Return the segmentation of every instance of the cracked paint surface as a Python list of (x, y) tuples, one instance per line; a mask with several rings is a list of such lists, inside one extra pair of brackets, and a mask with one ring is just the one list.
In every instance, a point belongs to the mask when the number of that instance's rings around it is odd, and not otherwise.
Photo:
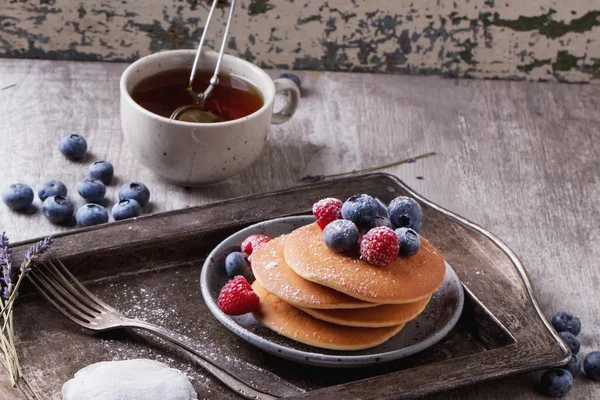
[[(265, 68), (273, 68), (420, 74), (431, 74), (453, 77), (546, 80), (565, 82), (600, 82), (600, 0), (530, 0), (526, 2), (519, 0), (458, 0), (454, 1), (438, 0), (406, 1), (402, 0), (279, 0), (240, 0), (226, 51)], [(114, 0), (75, 2), (64, 0), (0, 0), (0, 56), (79, 60), (132, 61), (142, 56), (166, 49), (195, 48), (203, 29), (210, 2), (205, 0)], [(221, 6), (211, 27), (209, 46), (219, 45), (228, 9)]]

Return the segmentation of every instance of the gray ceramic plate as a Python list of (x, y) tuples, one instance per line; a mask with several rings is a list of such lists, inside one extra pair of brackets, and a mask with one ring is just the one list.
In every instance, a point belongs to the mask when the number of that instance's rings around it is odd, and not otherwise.
[(225, 273), (224, 262), (226, 255), (239, 248), (243, 240), (252, 234), (258, 233), (273, 237), (288, 233), (301, 226), (314, 222), (314, 216), (296, 216), (265, 221), (248, 227), (232, 235), (219, 244), (209, 255), (201, 271), (200, 284), (203, 297), (209, 309), (218, 320), (233, 332), (251, 344), (265, 351), (290, 360), (308, 364), (333, 367), (356, 367), (396, 360), (419, 352), (437, 343), (455, 326), (461, 314), (464, 302), (464, 295), (461, 283), (452, 268), (446, 263), (446, 276), (444, 281), (422, 314), (407, 324), (403, 330), (385, 343), (369, 349), (357, 351), (337, 351), (318, 348), (300, 343), (280, 335), (263, 326), (249, 314), (237, 317), (231, 317), (223, 313), (217, 305), (217, 299), (221, 288), (229, 278)]

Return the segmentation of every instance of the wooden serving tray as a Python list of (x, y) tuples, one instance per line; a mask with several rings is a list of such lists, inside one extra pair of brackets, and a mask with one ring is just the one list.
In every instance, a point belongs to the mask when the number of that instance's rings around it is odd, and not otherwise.
[[(557, 366), (566, 362), (571, 355), (541, 314), (525, 270), (514, 253), (493, 235), (482, 228), (433, 204), (412, 191), (397, 178), (386, 174), (373, 174), (301, 186), (278, 192), (252, 196), (78, 230), (56, 236), (50, 256), (58, 258), (98, 296), (130, 316), (153, 322), (207, 344), (224, 357), (238, 357), (272, 371), (308, 391), (300, 398), (391, 399), (407, 398), (527, 371)], [(210, 314), (203, 302), (199, 287), (199, 273), (206, 255), (224, 238), (243, 227), (267, 219), (309, 213), (314, 202), (325, 197), (346, 198), (357, 193), (367, 193), (386, 202), (399, 195), (414, 196), (424, 209), (423, 235), (441, 250), (464, 284), (467, 299), (460, 322), (447, 337), (433, 347), (406, 359), (373, 367), (337, 370), (297, 364), (262, 352), (231, 333)], [(17, 344), (25, 376), (15, 391), (15, 398), (60, 399), (61, 386), (81, 368), (98, 361), (137, 358), (157, 359), (186, 372), (200, 397), (237, 398), (234, 394), (169, 345), (149, 335), (125, 331), (101, 336), (90, 333), (74, 325), (53, 309), (28, 285), (22, 289), (15, 313)], [(17, 259), (34, 240), (13, 246)]]

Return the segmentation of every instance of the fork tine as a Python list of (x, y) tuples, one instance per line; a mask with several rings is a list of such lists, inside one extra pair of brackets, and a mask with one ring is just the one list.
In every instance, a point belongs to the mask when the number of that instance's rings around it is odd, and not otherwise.
[[(119, 312), (111, 306), (106, 303), (98, 298), (83, 286), (70, 272), (60, 260), (57, 260), (63, 275), (70, 279), (73, 285), (74, 285), (85, 294), (94, 301), (101, 306), (110, 311)], [(50, 262), (53, 267), (58, 269), (54, 264)]]
[(60, 285), (65, 289), (73, 296), (82, 302), (95, 311), (100, 312), (104, 311), (102, 306), (86, 295), (86, 293), (83, 293), (73, 286), (72, 282), (66, 279), (64, 275), (50, 262), (48, 263), (42, 263), (37, 271), (43, 272), (45, 276), (52, 278), (54, 282)]
[(78, 309), (85, 314), (87, 314), (93, 318), (102, 312), (101, 310), (97, 310), (93, 308), (82, 302), (70, 293), (50, 276), (46, 274), (47, 273), (40, 268), (35, 271), (39, 279), (43, 279), (45, 283), (53, 288), (55, 292), (59, 295), (66, 301), (70, 304)]
[[(38, 290), (54, 307), (57, 310), (66, 317), (73, 322), (81, 326), (88, 327), (89, 323), (89, 317), (83, 315), (83, 314), (76, 316), (69, 311), (68, 311), (60, 305), (50, 296), (48, 292), (54, 292), (53, 294), (56, 296), (54, 290), (51, 288), (46, 286), (36, 274), (31, 271), (27, 274), (30, 281)], [(75, 308), (74, 310), (78, 312)]]

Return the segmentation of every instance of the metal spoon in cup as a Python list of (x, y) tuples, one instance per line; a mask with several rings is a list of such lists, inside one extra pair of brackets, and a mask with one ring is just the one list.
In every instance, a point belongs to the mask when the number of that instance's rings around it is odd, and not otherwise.
[(199, 59), (213, 13), (219, 0), (214, 0), (210, 9), (208, 16), (200, 41), (192, 68), (187, 91), (193, 99), (194, 103), (177, 108), (170, 117), (170, 119), (188, 122), (203, 123), (221, 122), (222, 118), (208, 111), (203, 110), (206, 99), (219, 82), (218, 75), (231, 23), (235, 5), (235, 0), (231, 0), (231, 5), (219, 54), (213, 75), (210, 80), (209, 85), (203, 93), (198, 94), (192, 90), (192, 86)]

